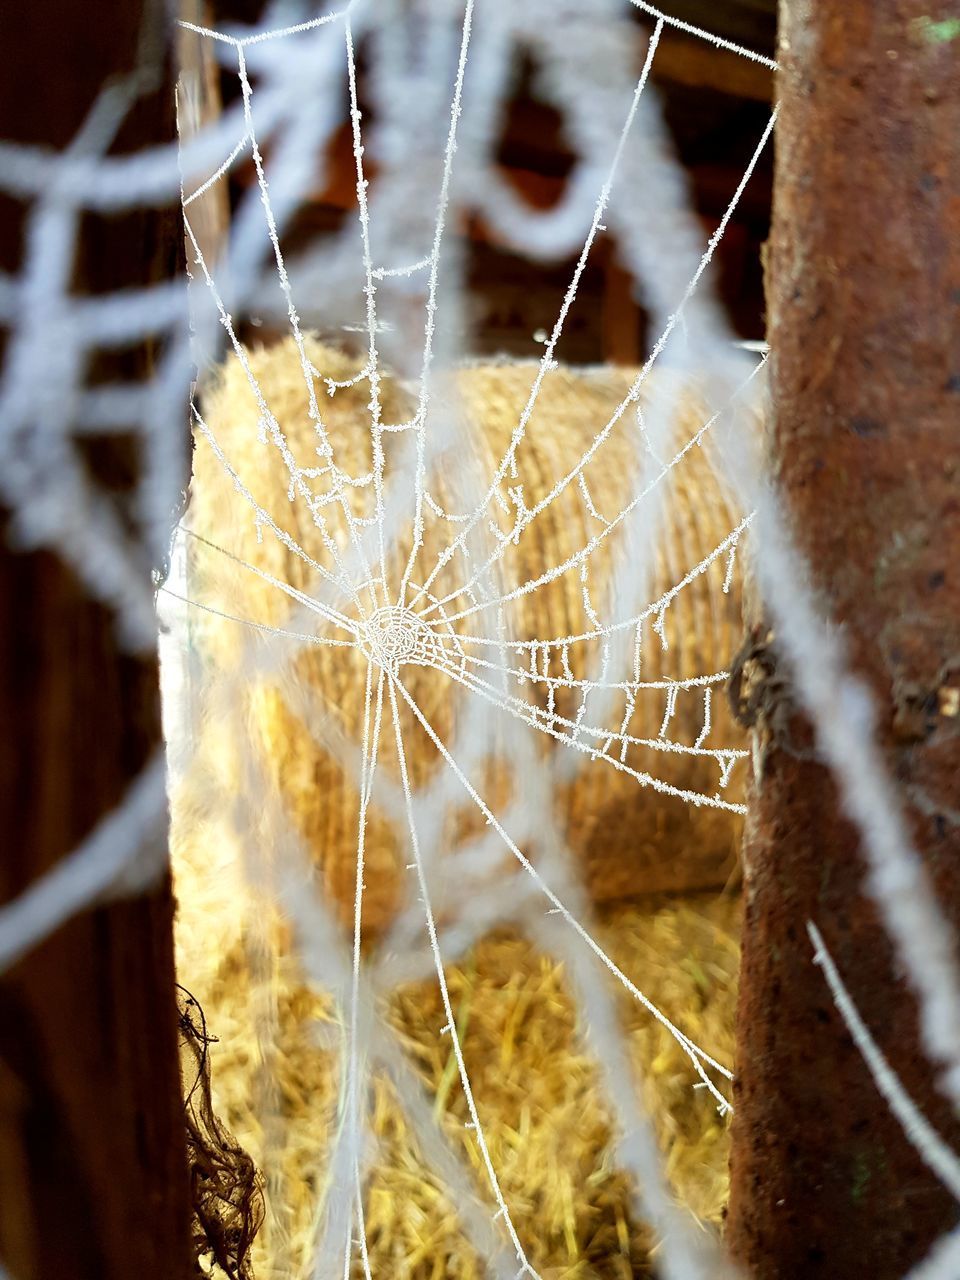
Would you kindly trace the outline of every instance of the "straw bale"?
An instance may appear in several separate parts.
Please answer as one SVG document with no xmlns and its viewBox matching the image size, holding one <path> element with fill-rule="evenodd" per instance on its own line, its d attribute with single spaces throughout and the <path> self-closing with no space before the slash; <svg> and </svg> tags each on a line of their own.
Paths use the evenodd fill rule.
<svg viewBox="0 0 960 1280">
<path fill-rule="evenodd" d="M 530 1262 L 549 1280 L 620 1280 L 648 1274 L 656 1242 L 631 1212 L 629 1179 L 616 1166 L 611 1143 L 611 1115 L 560 963 L 514 932 L 503 930 L 488 935 L 447 971 L 452 1003 L 492 1159 Z M 238 880 L 232 853 L 174 811 L 174 867 L 180 902 L 177 935 L 179 971 L 201 1002 L 215 1043 L 210 1046 L 213 1099 L 218 1115 L 265 1172 L 269 1215 L 254 1250 L 256 1280 L 304 1280 L 311 1272 L 317 1201 L 337 1123 L 343 1027 L 328 996 L 308 986 L 290 955 L 258 950 L 264 913 Z M 740 905 L 733 895 L 699 895 L 615 904 L 605 908 L 598 939 L 620 967 L 691 1037 L 728 1064 L 732 1061 Z M 413 1126 L 387 1079 L 375 1072 L 367 1100 L 372 1146 L 363 1199 L 372 1275 L 415 1280 L 484 1280 L 488 1270 L 465 1238 L 459 1202 L 426 1160 Z M 679 1201 L 703 1224 L 719 1224 L 726 1200 L 728 1127 L 704 1091 L 694 1089 L 688 1060 L 673 1038 L 626 995 L 620 1015 L 642 1098 L 653 1118 L 670 1183 Z M 465 1129 L 466 1110 L 435 980 L 405 984 L 386 999 L 382 1013 L 395 1028 L 438 1120 L 468 1171 L 468 1178 L 491 1219 L 495 1210 L 472 1136 Z"/>
<path fill-rule="evenodd" d="M 360 749 L 366 660 L 361 650 L 312 646 L 301 653 L 285 681 L 263 681 L 246 690 L 246 723 L 314 856 L 327 893 L 347 918 L 354 894 L 358 794 L 340 753 L 319 743 L 308 722 L 318 707 L 353 751 Z M 557 783 L 556 808 L 594 899 L 722 886 L 734 870 L 739 827 L 736 815 L 659 794 L 608 764 L 585 756 L 572 781 Z M 221 612 L 280 628 L 292 626 L 300 606 L 230 556 L 246 562 L 303 592 L 318 589 L 316 571 L 259 522 L 205 436 L 197 435 L 190 526 L 202 539 L 192 545 L 191 594 Z M 624 396 L 634 375 L 624 370 L 575 371 L 560 367 L 547 376 L 516 459 L 517 476 L 505 479 L 489 517 L 508 530 L 519 500 L 533 507 L 587 448 Z M 269 442 L 258 401 L 238 360 L 230 357 L 203 401 L 205 421 L 239 479 L 270 519 L 327 570 L 335 565 L 301 494 L 290 497 L 290 477 L 280 449 Z M 489 482 L 526 402 L 536 366 L 502 363 L 464 368 L 438 388 L 431 429 L 443 429 L 443 413 L 464 413 L 472 454 L 442 455 L 431 478 L 431 491 L 455 512 L 473 474 Z M 649 619 L 643 632 L 642 679 L 679 679 L 725 668 L 736 646 L 740 620 L 740 577 L 725 594 L 722 557 L 675 598 L 663 618 L 663 645 Z M 704 449 L 696 447 L 663 483 L 664 526 L 652 575 L 638 604 L 657 599 L 705 556 L 738 524 L 739 515 L 718 484 Z M 343 477 L 356 481 L 370 471 L 369 384 L 363 379 L 328 396 L 323 378 L 347 383 L 361 372 L 361 363 L 310 338 L 306 345 L 323 419 Z M 602 529 L 576 483 L 569 485 L 501 558 L 499 582 L 508 589 L 563 561 Z M 290 340 L 247 354 L 251 370 L 298 466 L 323 468 L 298 353 Z M 592 630 L 579 568 L 573 568 L 506 607 L 504 617 L 514 639 L 530 641 Z M 390 922 L 404 899 L 406 838 L 374 800 L 366 843 L 365 929 L 375 932 Z M 595 510 L 610 520 L 636 492 L 640 435 L 631 407 L 583 472 Z M 413 662 L 399 668 L 410 694 L 445 741 L 450 741 L 462 716 L 464 689 L 434 667 Z M 631 767 L 706 796 L 718 791 L 717 761 L 630 745 L 624 760 Z M 228 672 L 239 654 L 243 628 L 207 613 L 196 626 L 199 647 L 209 665 Z M 437 753 L 406 707 L 401 710 L 413 784 L 420 788 L 442 767 Z M 608 616 L 613 557 L 626 552 L 617 533 L 592 557 L 588 590 L 600 617 Z M 668 736 L 693 746 L 703 725 L 703 690 L 681 690 Z M 655 740 L 663 717 L 665 692 L 659 688 L 638 693 L 629 733 Z M 453 533 L 429 508 L 413 586 L 419 584 Z M 403 422 L 414 414 L 414 397 L 396 378 L 381 377 L 382 422 Z M 710 744 L 742 748 L 744 739 L 717 691 Z M 435 596 L 455 595 L 448 612 L 463 603 L 464 560 L 455 556 L 430 588 Z M 705 415 L 693 396 L 686 396 L 677 407 L 676 448 L 695 434 Z M 599 641 L 570 646 L 568 664 L 578 680 L 596 668 Z M 341 555 L 350 556 L 350 540 L 341 508 L 331 501 L 322 509 Z M 371 516 L 372 485 L 346 483 L 347 501 L 356 516 Z M 496 810 L 509 799 L 509 783 L 488 760 L 483 775 Z M 576 689 L 557 687 L 555 711 L 575 721 L 581 697 Z M 463 810 L 451 820 L 451 845 L 478 829 L 478 817 Z M 388 433 L 383 437 L 389 465 L 399 464 L 410 433 Z M 397 780 L 388 715 L 384 718 L 381 767 Z M 409 529 L 387 565 L 395 589 L 410 543 Z M 511 692 L 546 707 L 545 686 L 514 683 Z M 450 625 L 450 634 L 479 634 L 475 615 Z M 554 650 L 546 675 L 563 677 L 562 654 Z M 216 753 L 225 782 L 233 765 L 227 748 Z M 618 724 L 626 705 L 623 693 L 606 721 Z M 742 799 L 737 769 L 724 798 Z M 354 618 L 358 607 L 333 596 L 335 605 Z M 308 481 L 317 494 L 329 484 L 328 476 Z M 544 752 L 568 752 L 544 736 Z"/>
</svg>

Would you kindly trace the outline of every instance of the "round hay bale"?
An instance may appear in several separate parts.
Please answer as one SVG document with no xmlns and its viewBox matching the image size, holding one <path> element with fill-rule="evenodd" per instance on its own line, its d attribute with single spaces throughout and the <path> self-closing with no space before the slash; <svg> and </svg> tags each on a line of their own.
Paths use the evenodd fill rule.
<svg viewBox="0 0 960 1280">
<path fill-rule="evenodd" d="M 308 618 L 320 637 L 343 637 L 269 580 L 310 595 L 319 592 L 362 632 L 352 648 L 307 644 L 283 677 L 258 680 L 245 688 L 246 731 L 261 751 L 323 878 L 326 891 L 346 919 L 353 909 L 359 802 L 354 760 L 362 747 L 367 657 L 392 665 L 423 715 L 446 744 L 456 737 L 468 697 L 503 696 L 498 668 L 508 665 L 507 704 L 496 712 L 506 726 L 518 713 L 588 746 L 582 755 L 539 733 L 545 758 L 569 755 L 574 765 L 557 772 L 555 811 L 595 900 L 725 884 L 735 867 L 739 816 L 695 801 L 700 796 L 742 801 L 741 759 L 667 749 L 670 744 L 743 753 L 745 736 L 729 714 L 721 685 L 672 686 L 725 669 L 739 641 L 740 577 L 721 554 L 643 624 L 603 712 L 611 742 L 590 730 L 602 691 L 583 692 L 576 682 L 598 678 L 605 641 L 596 619 L 633 615 L 682 581 L 736 528 L 741 516 L 719 486 L 704 448 L 695 445 L 662 479 L 657 493 L 663 512 L 654 565 L 633 603 L 608 599 L 616 557 L 629 554 L 624 521 L 602 532 L 638 491 L 643 435 L 633 405 L 589 458 L 580 479 L 566 485 L 514 541 L 502 543 L 521 509 L 534 509 L 591 447 L 634 381 L 631 371 L 553 369 L 545 379 L 516 456 L 469 543 L 429 578 L 432 565 L 465 525 L 445 518 L 468 513 L 494 476 L 530 394 L 535 364 L 467 366 L 438 388 L 429 429 L 445 430 L 445 414 L 464 414 L 472 453 L 442 452 L 427 477 L 433 502 L 424 504 L 422 544 L 410 578 L 413 609 L 427 612 L 423 623 L 392 605 L 409 557 L 413 509 L 385 563 L 392 596 L 383 599 L 367 581 L 343 508 L 359 520 L 369 562 L 376 547 L 370 384 L 359 361 L 307 338 L 306 353 L 336 473 L 311 417 L 307 384 L 293 340 L 260 350 L 228 359 L 203 399 L 204 429 L 197 433 L 190 515 L 192 596 L 212 610 L 301 634 Z M 393 918 L 406 893 L 408 843 L 402 822 L 374 796 L 366 837 L 364 926 L 376 932 Z M 502 596 L 565 562 L 599 534 L 585 581 L 578 562 L 497 609 L 469 586 L 488 549 L 498 550 L 496 589 Z M 412 786 L 421 789 L 447 767 L 408 707 L 401 701 L 400 714 Z M 227 671 L 241 654 L 245 628 L 207 612 L 198 625 L 198 646 L 210 664 Z M 471 778 L 496 812 L 504 812 L 516 784 L 497 763 L 494 738 L 480 751 L 471 743 Z M 415 415 L 416 397 L 393 377 L 379 377 L 383 424 L 404 423 Z M 399 471 L 412 495 L 411 431 L 383 433 L 388 477 Z M 699 431 L 705 415 L 693 396 L 685 396 L 675 412 L 674 454 Z M 450 848 L 484 828 L 484 817 L 467 803 L 447 823 Z M 396 783 L 399 773 L 386 694 L 378 766 Z M 342 564 L 357 595 L 333 590 L 321 570 L 336 577 Z M 634 774 L 692 794 L 693 801 L 660 791 Z M 540 642 L 585 633 L 592 639 L 550 647 Z M 327 727 L 319 739 L 311 719 L 322 713 Z M 640 681 L 630 674 L 639 637 Z M 221 770 L 233 768 L 221 742 Z M 504 627 L 512 649 L 497 648 Z"/>
</svg>

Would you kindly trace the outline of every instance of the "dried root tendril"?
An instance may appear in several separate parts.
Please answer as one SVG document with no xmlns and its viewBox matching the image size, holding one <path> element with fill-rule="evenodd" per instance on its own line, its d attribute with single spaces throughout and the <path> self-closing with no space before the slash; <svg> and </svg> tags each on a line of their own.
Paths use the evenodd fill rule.
<svg viewBox="0 0 960 1280">
<path fill-rule="evenodd" d="M 209 1275 L 209 1264 L 216 1264 L 230 1280 L 254 1280 L 250 1257 L 253 1241 L 264 1220 L 263 1179 L 253 1161 L 215 1115 L 211 1098 L 209 1046 L 215 1039 L 208 1034 L 205 1017 L 197 1000 L 182 986 L 178 988 L 179 1033 L 185 1097 L 186 1142 L 192 1212 L 191 1234 L 197 1275 Z"/>
</svg>

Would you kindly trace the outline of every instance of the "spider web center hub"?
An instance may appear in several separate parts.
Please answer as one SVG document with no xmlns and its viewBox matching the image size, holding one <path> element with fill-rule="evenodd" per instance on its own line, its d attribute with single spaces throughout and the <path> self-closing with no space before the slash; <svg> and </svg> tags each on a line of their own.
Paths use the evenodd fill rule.
<svg viewBox="0 0 960 1280">
<path fill-rule="evenodd" d="M 386 670 L 393 671 L 405 663 L 429 663 L 429 654 L 435 640 L 435 633 L 422 619 L 411 610 L 397 606 L 390 606 L 378 609 L 366 623 L 363 635 L 363 647 L 373 661 Z"/>
</svg>

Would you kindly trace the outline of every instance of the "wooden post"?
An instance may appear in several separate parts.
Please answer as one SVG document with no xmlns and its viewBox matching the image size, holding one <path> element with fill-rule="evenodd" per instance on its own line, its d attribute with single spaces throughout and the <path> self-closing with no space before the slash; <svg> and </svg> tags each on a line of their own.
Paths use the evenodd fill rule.
<svg viewBox="0 0 960 1280">
<path fill-rule="evenodd" d="M 643 354 L 643 317 L 633 293 L 634 285 L 633 277 L 617 260 L 612 246 L 608 246 L 608 251 L 603 260 L 604 284 L 602 307 L 602 320 L 604 359 L 609 363 L 629 367 L 639 367 Z"/>
<path fill-rule="evenodd" d="M 193 1273 L 173 965 L 171 889 L 167 879 L 146 895 L 85 911 L 0 976 L 0 1259 L 15 1280 L 125 1280 L 132 1276 L 182 1280 Z M 113 616 L 97 604 L 54 553 L 17 553 L 5 545 L 7 513 L 0 511 L 0 726 L 0 903 L 9 902 L 71 851 L 115 805 L 160 743 L 156 659 L 128 656 L 117 648 Z M 133 68 L 149 1 L 101 0 L 94 8 L 73 0 L 35 0 L 28 10 L 4 23 L 4 72 L 0 80 L 0 132 L 15 141 L 61 149 L 72 139 L 106 79 Z M 174 206 L 122 217 L 85 219 L 80 236 L 76 288 L 81 293 L 144 285 L 171 271 L 181 257 L 179 217 Z M 159 84 L 131 113 L 117 142 L 124 150 L 173 140 L 173 89 L 162 62 L 164 9 L 157 5 Z M 122 495 L 135 477 L 136 449 L 123 436 L 90 442 L 89 462 L 99 484 Z M 18 273 L 28 208 L 4 196 L 0 202 L 0 256 L 4 272 Z M 91 373 L 110 379 L 144 377 L 151 353 L 137 347 L 105 357 Z M 169 429 L 186 431 L 186 386 L 183 419 Z"/>
<path fill-rule="evenodd" d="M 775 475 L 825 606 L 843 628 L 852 664 L 873 687 L 890 775 L 948 916 L 960 924 L 960 231 L 960 18 L 955 4 L 914 0 L 782 0 L 774 221 L 767 265 L 773 408 L 770 444 Z M 777 662 L 776 640 L 759 621 L 747 673 L 764 713 L 756 727 L 757 775 L 745 847 L 746 905 L 728 1238 L 734 1254 L 757 1280 L 902 1276 L 957 1219 L 957 1207 L 906 1141 L 886 1108 L 834 1008 L 805 930 L 808 918 L 818 925 L 859 1010 L 910 1094 L 955 1150 L 960 1151 L 960 1125 L 939 1093 L 920 1047 L 915 1005 L 864 889 L 858 834 L 840 813 L 831 774 L 815 759 L 809 728 L 794 709 Z"/>
<path fill-rule="evenodd" d="M 214 41 L 182 26 L 176 34 L 177 86 L 177 114 L 178 134 L 184 144 L 219 118 L 222 104 Z M 223 178 L 195 201 L 190 212 L 190 222 L 207 266 L 213 270 L 229 234 L 230 211 L 228 190 L 229 178 Z M 180 0 L 179 12 L 182 19 L 201 27 L 211 27 L 213 20 L 207 0 Z M 194 180 L 197 186 L 210 175 L 197 175 Z"/>
</svg>

